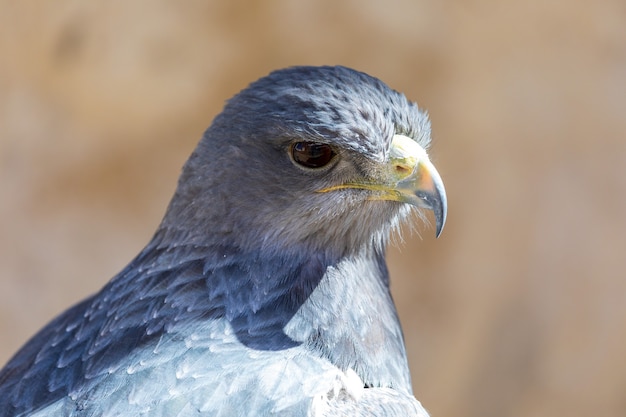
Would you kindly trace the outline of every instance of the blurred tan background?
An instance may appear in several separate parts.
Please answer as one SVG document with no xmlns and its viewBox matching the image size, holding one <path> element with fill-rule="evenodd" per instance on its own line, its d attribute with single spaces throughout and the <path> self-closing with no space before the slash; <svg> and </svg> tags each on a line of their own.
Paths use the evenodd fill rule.
<svg viewBox="0 0 626 417">
<path fill-rule="evenodd" d="M 344 64 L 377 76 L 430 111 L 434 134 L 433 159 L 445 181 L 449 197 L 449 221 L 441 238 L 435 241 L 432 227 L 420 225 L 420 235 L 405 233 L 405 244 L 389 250 L 393 288 L 405 330 L 416 395 L 435 417 L 570 416 L 626 416 L 626 84 L 626 3 L 622 0 L 576 1 L 416 0 L 398 1 L 187 1 L 97 1 L 59 0 L 52 2 L 0 1 L 0 362 L 4 363 L 24 341 L 56 314 L 101 287 L 133 257 L 152 236 L 174 189 L 180 168 L 223 102 L 250 82 L 276 68 L 299 64 Z"/>
</svg>

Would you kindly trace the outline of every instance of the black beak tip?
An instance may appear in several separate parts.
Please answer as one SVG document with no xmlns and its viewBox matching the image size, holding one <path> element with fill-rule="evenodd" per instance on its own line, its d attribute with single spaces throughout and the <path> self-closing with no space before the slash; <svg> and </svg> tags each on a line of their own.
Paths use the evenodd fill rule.
<svg viewBox="0 0 626 417">
<path fill-rule="evenodd" d="M 447 200 L 444 192 L 437 192 L 433 193 L 427 192 L 419 192 L 415 194 L 422 202 L 422 207 L 432 210 L 434 215 L 436 226 L 435 235 L 437 239 L 440 236 L 445 226 L 447 215 Z"/>
<path fill-rule="evenodd" d="M 442 232 L 446 222 L 447 212 L 447 203 L 445 195 L 440 195 L 440 198 L 434 199 L 433 210 L 434 215 L 436 224 L 436 238 L 439 238 Z"/>
</svg>

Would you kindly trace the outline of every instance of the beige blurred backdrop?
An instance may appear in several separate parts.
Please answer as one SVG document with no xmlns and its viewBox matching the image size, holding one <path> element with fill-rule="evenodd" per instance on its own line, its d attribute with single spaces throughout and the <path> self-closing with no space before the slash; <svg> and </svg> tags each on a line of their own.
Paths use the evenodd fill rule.
<svg viewBox="0 0 626 417">
<path fill-rule="evenodd" d="M 626 220 L 626 3 L 622 0 L 576 1 L 417 0 L 397 1 L 106 1 L 0 1 L 0 362 L 4 363 L 33 333 L 59 312 L 101 287 L 133 257 L 151 237 L 172 194 L 182 164 L 226 99 L 272 69 L 299 64 L 343 64 L 375 75 L 428 110 L 433 121 L 433 159 L 445 181 L 449 198 L 448 223 L 441 238 L 435 240 L 432 226 L 418 225 L 419 234 L 406 231 L 403 243 L 389 250 L 393 289 L 405 331 L 416 395 L 435 417 L 626 416 Z"/>
</svg>

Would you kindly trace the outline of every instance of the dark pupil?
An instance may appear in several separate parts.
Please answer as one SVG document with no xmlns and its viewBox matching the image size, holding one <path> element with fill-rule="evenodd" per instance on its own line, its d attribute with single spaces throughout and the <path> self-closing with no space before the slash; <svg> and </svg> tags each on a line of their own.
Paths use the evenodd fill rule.
<svg viewBox="0 0 626 417">
<path fill-rule="evenodd" d="M 294 161 L 303 166 L 310 168 L 318 168 L 327 165 L 335 155 L 335 153 L 330 145 L 320 143 L 308 142 L 296 142 L 292 148 L 292 154 Z"/>
</svg>

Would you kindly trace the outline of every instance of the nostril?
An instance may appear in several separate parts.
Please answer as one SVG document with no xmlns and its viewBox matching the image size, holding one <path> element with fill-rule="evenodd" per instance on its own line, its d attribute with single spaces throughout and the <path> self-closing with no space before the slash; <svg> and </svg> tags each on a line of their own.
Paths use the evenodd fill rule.
<svg viewBox="0 0 626 417">
<path fill-rule="evenodd" d="M 395 165 L 395 170 L 397 174 L 402 175 L 407 175 L 411 173 L 412 171 L 408 166 L 404 165 Z"/>
</svg>

